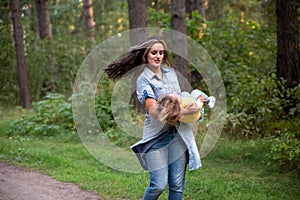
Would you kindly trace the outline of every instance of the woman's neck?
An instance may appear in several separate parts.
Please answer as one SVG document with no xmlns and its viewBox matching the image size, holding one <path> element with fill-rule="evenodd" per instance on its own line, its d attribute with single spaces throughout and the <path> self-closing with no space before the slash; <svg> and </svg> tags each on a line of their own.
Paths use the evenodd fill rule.
<svg viewBox="0 0 300 200">
<path fill-rule="evenodd" d="M 161 71 L 161 65 L 160 67 L 156 66 L 148 65 L 149 69 L 154 73 L 160 73 Z"/>
<path fill-rule="evenodd" d="M 159 78 L 162 79 L 162 72 L 161 67 L 157 67 L 149 66 L 150 70 Z"/>
</svg>

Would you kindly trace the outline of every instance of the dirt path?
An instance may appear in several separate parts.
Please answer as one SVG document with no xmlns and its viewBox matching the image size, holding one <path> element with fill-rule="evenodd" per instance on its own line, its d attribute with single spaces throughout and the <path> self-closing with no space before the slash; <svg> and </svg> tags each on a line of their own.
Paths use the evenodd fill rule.
<svg viewBox="0 0 300 200">
<path fill-rule="evenodd" d="M 27 170 L 23 168 L 14 166 L 0 160 L 0 199 L 3 200 L 100 200 L 99 196 L 81 190 L 77 185 L 70 183 L 66 183 L 60 182 L 47 175 L 42 174 L 37 172 Z"/>
</svg>

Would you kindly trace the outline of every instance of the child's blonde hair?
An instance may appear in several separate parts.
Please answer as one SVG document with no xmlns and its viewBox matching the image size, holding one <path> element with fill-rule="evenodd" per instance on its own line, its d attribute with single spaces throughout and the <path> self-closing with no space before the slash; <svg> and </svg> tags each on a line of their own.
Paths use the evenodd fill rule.
<svg viewBox="0 0 300 200">
<path fill-rule="evenodd" d="M 164 94 L 158 98 L 157 103 L 158 119 L 162 122 L 172 125 L 174 125 L 178 124 L 182 116 L 181 112 L 181 108 L 179 100 L 173 97 L 169 94 Z"/>
</svg>

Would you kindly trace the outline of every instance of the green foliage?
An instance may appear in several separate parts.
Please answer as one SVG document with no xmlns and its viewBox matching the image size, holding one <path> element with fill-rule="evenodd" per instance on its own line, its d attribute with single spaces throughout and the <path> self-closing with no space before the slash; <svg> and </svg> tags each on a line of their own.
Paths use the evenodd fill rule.
<svg viewBox="0 0 300 200">
<path fill-rule="evenodd" d="M 65 97 L 60 94 L 50 93 L 45 96 L 44 100 L 37 102 L 33 103 L 31 111 L 19 119 L 13 121 L 8 132 L 9 137 L 28 136 L 33 136 L 37 137 L 48 136 L 53 136 L 75 131 L 75 126 L 74 128 L 72 109 L 71 105 L 70 100 L 65 100 Z"/>
<path fill-rule="evenodd" d="M 7 104 L 12 103 L 17 105 L 18 101 L 15 97 L 18 93 L 17 78 L 17 69 L 15 66 L 16 62 L 15 55 L 15 50 L 13 42 L 13 38 L 11 32 L 11 26 L 10 28 L 11 23 L 9 5 L 9 1 L 6 0 L 0 3 L 0 47 L 1 45 L 0 58 L 0 100 L 3 104 Z"/>
<path fill-rule="evenodd" d="M 195 40 L 196 40 L 202 37 L 203 31 L 202 29 L 206 28 L 204 27 L 205 23 L 203 19 L 198 13 L 197 11 L 193 11 L 192 14 L 192 18 L 186 18 L 186 23 L 187 33 L 189 36 Z"/>
<path fill-rule="evenodd" d="M 99 82 L 98 87 L 98 91 L 96 95 L 95 102 L 95 111 L 100 125 L 103 131 L 105 132 L 114 125 L 115 125 L 112 114 L 111 105 L 111 99 L 113 88 L 113 83 L 106 78 L 106 76 L 104 76 Z"/>
<path fill-rule="evenodd" d="M 147 10 L 148 22 L 148 26 L 153 27 L 158 27 L 163 28 L 172 29 L 171 24 L 171 14 L 169 13 L 164 13 L 166 12 L 156 10 L 150 7 L 148 7 Z"/>
<path fill-rule="evenodd" d="M 294 103 L 296 99 L 295 92 L 290 90 L 286 90 L 284 86 L 281 82 L 277 81 L 274 74 L 272 75 L 260 80 L 254 79 L 248 81 L 247 87 L 240 91 L 239 95 L 230 97 L 231 105 L 228 115 L 228 120 L 227 129 L 232 134 L 238 136 L 237 134 L 242 134 L 239 136 L 253 137 L 261 137 L 273 135 L 279 133 L 285 128 L 287 128 L 292 131 L 298 131 L 294 127 L 282 122 L 288 122 L 283 120 L 297 121 L 297 114 L 300 110 Z M 293 98 L 288 100 L 287 95 Z M 282 125 L 275 126 L 280 123 Z"/>
<path fill-rule="evenodd" d="M 286 132 L 282 134 L 279 136 L 270 138 L 269 141 L 268 140 L 271 149 L 270 156 L 273 160 L 277 161 L 285 170 L 300 170 L 300 133 L 299 131 L 296 133 Z M 294 125 L 299 128 L 299 124 L 292 124 Z"/>
<path fill-rule="evenodd" d="M 279 119 L 282 114 L 282 109 L 284 101 L 278 95 L 281 85 L 276 81 L 274 61 L 275 57 L 274 52 L 275 48 L 275 35 L 271 31 L 268 35 L 260 23 L 250 20 L 240 23 L 237 18 L 233 16 L 228 16 L 228 18 L 212 22 L 205 24 L 197 13 L 193 13 L 193 18 L 187 18 L 187 22 L 189 34 L 192 38 L 200 43 L 212 56 L 222 75 L 226 90 L 228 109 L 228 122 L 226 128 L 226 133 L 240 137 L 248 136 L 257 138 L 267 133 L 260 131 L 264 129 L 262 126 L 270 120 Z M 192 85 L 199 86 L 199 78 L 193 79 L 193 75 L 197 77 L 197 73 L 192 68 Z"/>
<path fill-rule="evenodd" d="M 299 144 L 299 120 L 300 106 L 299 102 L 300 96 L 300 86 L 293 89 L 286 89 L 284 81 L 276 79 L 276 36 L 274 28 L 263 22 L 245 18 L 241 20 L 235 14 L 215 21 L 208 21 L 206 25 L 196 13 L 193 13 L 193 18 L 187 18 L 187 29 L 189 35 L 206 49 L 212 57 L 219 68 L 226 88 L 227 103 L 228 107 L 227 120 L 224 130 L 224 134 L 237 138 L 256 138 L 274 136 L 270 138 L 270 143 L 276 146 L 271 145 L 270 150 L 271 156 L 275 162 L 279 161 L 284 165 L 292 167 L 299 168 L 299 152 L 295 146 Z M 192 68 L 192 85 L 196 86 L 199 85 L 199 75 Z M 289 139 L 287 142 L 287 134 Z"/>
<path fill-rule="evenodd" d="M 26 47 L 28 51 L 27 56 L 27 63 L 30 79 L 30 83 L 32 98 L 34 100 L 38 100 L 40 99 L 49 92 L 64 93 L 70 94 L 77 71 L 86 55 L 89 51 L 88 40 L 84 39 L 80 41 L 79 38 L 68 36 L 63 37 L 65 38 L 58 38 L 52 41 L 46 40 L 44 41 L 36 40 L 35 36 L 30 33 L 27 37 Z"/>
<path fill-rule="evenodd" d="M 109 140 L 116 145 L 127 148 L 136 141 L 137 138 L 130 136 L 119 128 L 116 124 L 114 120 L 122 120 L 122 118 L 128 118 L 132 116 L 113 116 L 112 109 L 111 105 L 113 88 L 115 83 L 107 79 L 105 74 L 100 80 L 98 84 L 98 89 L 95 100 L 96 101 L 95 106 L 95 110 L 98 121 L 104 133 L 108 140 Z M 120 106 L 114 109 L 126 109 L 126 111 L 129 109 L 131 113 L 130 114 L 134 115 L 133 119 L 139 119 L 142 117 L 137 115 L 135 110 L 129 105 L 117 105 Z M 141 116 L 144 117 L 144 112 Z"/>
<path fill-rule="evenodd" d="M 74 80 L 77 72 L 83 60 L 96 43 L 92 43 L 86 36 L 86 29 L 83 14 L 83 1 L 78 1 L 63 0 L 61 1 L 50 2 L 50 10 L 53 35 L 53 40 L 41 40 L 39 39 L 35 7 L 33 3 L 31 16 L 28 12 L 28 1 L 24 1 L 21 5 L 25 50 L 26 62 L 29 75 L 31 96 L 33 101 L 37 101 L 43 98 L 48 92 L 57 93 L 71 94 Z M 0 93 L 5 95 L 0 95 L 0 102 L 4 104 L 10 104 L 17 105 L 19 101 L 19 90 L 17 77 L 16 58 L 12 34 L 10 13 L 8 1 L 0 3 L 1 16 L 0 25 L 0 43 L 3 50 L 0 53 Z M 94 15 L 96 23 L 95 28 L 95 35 L 96 41 L 101 41 L 114 34 L 128 29 L 127 9 L 125 1 L 98 1 L 93 3 Z"/>
</svg>

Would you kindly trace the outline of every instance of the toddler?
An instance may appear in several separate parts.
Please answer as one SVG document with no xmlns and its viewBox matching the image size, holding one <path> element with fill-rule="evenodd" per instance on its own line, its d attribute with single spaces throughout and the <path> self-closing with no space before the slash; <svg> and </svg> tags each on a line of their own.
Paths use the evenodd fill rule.
<svg viewBox="0 0 300 200">
<path fill-rule="evenodd" d="M 204 111 L 204 103 L 205 105 L 206 103 L 209 108 L 213 108 L 217 99 L 213 96 L 209 96 L 207 95 L 203 92 L 200 90 L 196 89 L 191 92 L 192 93 L 184 92 L 180 93 L 179 95 L 175 93 L 167 94 L 160 96 L 157 101 L 157 108 L 159 115 L 159 117 L 158 117 L 160 121 L 165 122 L 172 125 L 176 125 L 179 122 L 190 123 L 200 120 L 198 119 L 203 119 Z M 195 101 L 199 109 L 197 112 L 189 114 L 182 114 L 183 109 L 188 105 L 195 103 Z M 205 103 L 199 100 L 200 96 L 204 97 L 206 101 Z"/>
</svg>

